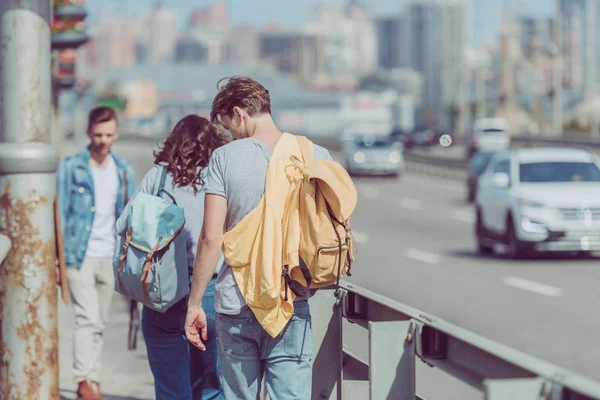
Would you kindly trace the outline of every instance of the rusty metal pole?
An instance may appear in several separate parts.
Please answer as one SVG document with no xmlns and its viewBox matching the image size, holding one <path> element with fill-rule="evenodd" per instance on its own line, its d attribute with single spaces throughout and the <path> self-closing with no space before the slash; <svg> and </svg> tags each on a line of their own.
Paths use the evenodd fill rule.
<svg viewBox="0 0 600 400">
<path fill-rule="evenodd" d="M 58 366 L 57 292 L 54 267 L 55 257 L 53 202 L 56 191 L 56 172 L 59 152 L 51 144 L 51 90 L 50 35 L 49 22 L 51 14 L 50 0 L 0 0 L 0 136 L 2 140 L 0 147 L 0 231 L 10 238 L 12 247 L 0 269 L 0 398 L 8 400 L 25 399 L 59 399 Z"/>
</svg>

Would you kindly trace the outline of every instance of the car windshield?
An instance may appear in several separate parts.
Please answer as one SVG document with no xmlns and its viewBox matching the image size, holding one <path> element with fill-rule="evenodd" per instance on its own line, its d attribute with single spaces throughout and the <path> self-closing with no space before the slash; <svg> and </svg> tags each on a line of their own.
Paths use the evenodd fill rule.
<svg viewBox="0 0 600 400">
<path fill-rule="evenodd" d="M 355 142 L 358 148 L 386 148 L 391 146 L 390 141 L 386 138 L 364 137 L 362 138 L 357 138 Z"/>
<path fill-rule="evenodd" d="M 485 152 L 481 153 L 477 153 L 469 163 L 469 172 L 473 175 L 481 175 L 489 163 L 490 160 L 494 153 L 492 152 Z"/>
<path fill-rule="evenodd" d="M 526 183 L 561 182 L 570 182 L 574 181 L 589 182 L 600 182 L 600 170 L 596 164 L 591 162 L 538 162 L 534 163 L 520 163 L 520 181 Z"/>
</svg>

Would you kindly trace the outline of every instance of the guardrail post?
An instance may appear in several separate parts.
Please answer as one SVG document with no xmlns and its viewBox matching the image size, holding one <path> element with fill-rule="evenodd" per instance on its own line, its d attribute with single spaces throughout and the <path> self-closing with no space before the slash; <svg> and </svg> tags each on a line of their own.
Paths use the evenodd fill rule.
<svg viewBox="0 0 600 400">
<path fill-rule="evenodd" d="M 369 322 L 369 373 L 370 399 L 375 400 L 414 400 L 416 396 L 415 349 L 413 334 L 414 324 L 409 320 L 404 321 L 391 321 Z"/>
<path fill-rule="evenodd" d="M 340 291 L 341 295 L 336 299 L 332 290 L 319 290 L 310 300 L 311 315 L 313 323 L 312 329 L 315 347 L 314 351 L 315 357 L 313 365 L 312 392 L 312 399 L 342 399 L 342 360 L 343 354 L 342 345 L 343 341 L 342 330 L 342 314 L 341 305 L 344 299 L 345 291 Z"/>
<path fill-rule="evenodd" d="M 488 379 L 484 381 L 485 393 L 485 400 L 513 400 L 517 399 L 528 400 L 552 400 L 548 391 L 546 381 L 542 378 L 525 378 L 521 379 Z"/>
<path fill-rule="evenodd" d="M 0 131 L 3 142 L 0 146 L 0 229 L 11 239 L 12 247 L 0 268 L 0 399 L 59 399 L 58 367 L 57 290 L 55 280 L 55 238 L 53 205 L 56 189 L 57 150 L 50 144 L 50 87 L 51 82 L 49 18 L 51 13 L 49 0 L 1 0 L 0 5 L 0 118 Z"/>
</svg>

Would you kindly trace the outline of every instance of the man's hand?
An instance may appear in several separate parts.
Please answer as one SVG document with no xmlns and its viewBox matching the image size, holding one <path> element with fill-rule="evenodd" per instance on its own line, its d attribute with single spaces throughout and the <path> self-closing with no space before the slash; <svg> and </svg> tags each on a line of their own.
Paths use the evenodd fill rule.
<svg viewBox="0 0 600 400">
<path fill-rule="evenodd" d="M 188 308 L 184 329 L 188 341 L 199 349 L 205 352 L 206 348 L 204 342 L 208 341 L 207 322 L 204 310 L 200 307 L 193 306 Z"/>
</svg>

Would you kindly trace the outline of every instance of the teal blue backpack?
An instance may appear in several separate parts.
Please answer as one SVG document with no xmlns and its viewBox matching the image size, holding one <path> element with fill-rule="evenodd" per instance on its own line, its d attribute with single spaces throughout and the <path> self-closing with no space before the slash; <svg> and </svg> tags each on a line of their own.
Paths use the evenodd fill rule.
<svg viewBox="0 0 600 400">
<path fill-rule="evenodd" d="M 160 183 L 156 194 L 138 193 L 131 202 L 131 209 L 125 231 L 117 233 L 117 245 L 113 262 L 113 266 L 116 279 L 116 290 L 126 296 L 141 303 L 154 310 L 162 313 L 189 294 L 189 281 L 187 257 L 186 235 L 182 233 L 185 223 L 184 210 L 176 204 L 175 199 L 164 188 L 167 173 L 167 169 L 163 167 L 160 178 Z"/>
</svg>

